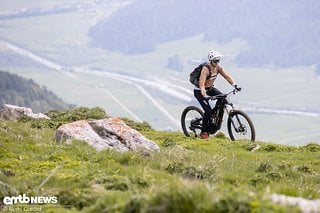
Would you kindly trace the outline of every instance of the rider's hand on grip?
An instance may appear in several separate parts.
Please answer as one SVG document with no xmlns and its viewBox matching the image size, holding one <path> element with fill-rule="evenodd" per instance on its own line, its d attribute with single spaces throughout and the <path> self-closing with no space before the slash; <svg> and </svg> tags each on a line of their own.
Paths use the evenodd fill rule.
<svg viewBox="0 0 320 213">
<path fill-rule="evenodd" d="M 212 99 L 212 97 L 210 96 L 205 95 L 207 96 L 203 96 L 204 99 L 208 101 L 208 100 Z"/>
<path fill-rule="evenodd" d="M 240 91 L 241 91 L 241 87 L 239 85 L 235 84 L 234 85 L 235 90 Z"/>
</svg>

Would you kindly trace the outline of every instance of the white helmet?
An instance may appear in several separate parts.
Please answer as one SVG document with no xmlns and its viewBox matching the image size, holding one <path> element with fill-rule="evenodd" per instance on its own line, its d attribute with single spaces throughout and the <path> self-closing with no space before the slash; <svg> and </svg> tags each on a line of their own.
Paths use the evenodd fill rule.
<svg viewBox="0 0 320 213">
<path fill-rule="evenodd" d="M 222 56 L 219 52 L 212 50 L 210 52 L 209 50 L 208 56 L 208 60 L 211 61 L 219 61 Z"/>
</svg>

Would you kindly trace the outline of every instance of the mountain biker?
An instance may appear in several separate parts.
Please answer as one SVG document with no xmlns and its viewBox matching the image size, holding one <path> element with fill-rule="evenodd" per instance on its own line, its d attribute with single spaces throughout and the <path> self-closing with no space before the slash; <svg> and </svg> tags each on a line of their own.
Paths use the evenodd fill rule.
<svg viewBox="0 0 320 213">
<path fill-rule="evenodd" d="M 208 96 L 215 96 L 223 93 L 213 86 L 218 74 L 221 74 L 227 82 L 229 82 L 236 90 L 240 91 L 241 87 L 238 86 L 233 79 L 227 72 L 219 63 L 222 56 L 219 52 L 212 50 L 208 54 L 208 63 L 202 68 L 201 73 L 199 79 L 199 87 L 195 86 L 194 91 L 194 95 L 204 110 L 203 123 L 200 135 L 201 139 L 208 139 L 210 130 L 209 122 L 212 109 L 208 101 Z M 219 100 L 215 104 L 214 110 L 216 110 L 219 104 Z"/>
</svg>

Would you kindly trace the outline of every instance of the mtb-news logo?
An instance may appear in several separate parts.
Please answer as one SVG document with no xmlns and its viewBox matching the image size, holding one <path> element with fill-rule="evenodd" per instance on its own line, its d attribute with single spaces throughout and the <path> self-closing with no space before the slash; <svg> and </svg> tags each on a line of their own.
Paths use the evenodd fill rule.
<svg viewBox="0 0 320 213">
<path fill-rule="evenodd" d="M 55 196 L 28 196 L 26 194 L 15 196 L 5 196 L 3 199 L 4 209 L 1 210 L 5 210 L 9 211 L 14 210 L 18 210 L 19 207 L 19 211 L 33 211 L 29 207 L 33 206 L 31 205 L 28 206 L 28 204 L 34 204 L 32 205 L 40 204 L 38 205 L 47 204 L 57 204 L 58 202 L 58 198 Z"/>
</svg>

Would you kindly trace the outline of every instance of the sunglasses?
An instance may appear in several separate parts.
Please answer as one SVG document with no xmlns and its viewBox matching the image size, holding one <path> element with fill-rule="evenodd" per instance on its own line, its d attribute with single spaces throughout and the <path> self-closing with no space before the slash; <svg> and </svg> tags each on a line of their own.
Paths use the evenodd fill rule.
<svg viewBox="0 0 320 213">
<path fill-rule="evenodd" d="M 211 62 L 215 63 L 219 63 L 221 61 L 219 60 L 211 60 Z"/>
</svg>

